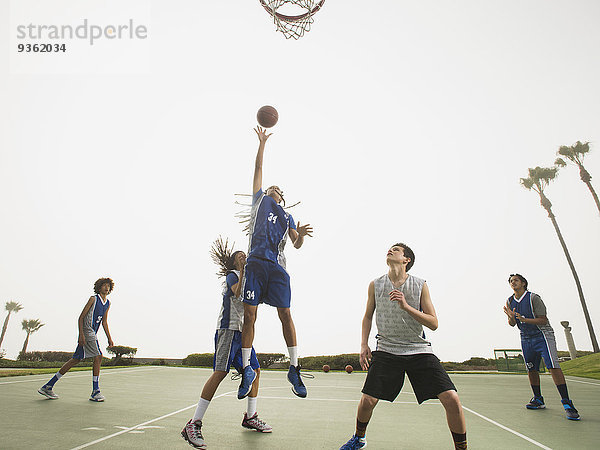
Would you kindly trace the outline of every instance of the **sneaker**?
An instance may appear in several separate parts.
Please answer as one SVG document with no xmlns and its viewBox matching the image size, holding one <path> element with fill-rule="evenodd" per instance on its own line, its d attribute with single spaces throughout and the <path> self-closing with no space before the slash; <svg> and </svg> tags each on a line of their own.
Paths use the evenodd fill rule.
<svg viewBox="0 0 600 450">
<path fill-rule="evenodd" d="M 346 442 L 342 447 L 341 445 L 340 450 L 352 450 L 364 448 L 367 446 L 366 438 L 364 437 L 359 437 L 355 435 L 353 435 L 348 442 Z"/>
<path fill-rule="evenodd" d="M 186 440 L 190 446 L 200 449 L 206 449 L 207 445 L 204 440 L 201 430 L 202 424 L 202 420 L 191 421 L 194 419 L 190 419 L 181 432 L 182 438 Z"/>
<path fill-rule="evenodd" d="M 60 397 L 54 393 L 52 387 L 45 385 L 38 389 L 39 393 L 45 396 L 50 399 L 57 399 Z"/>
<path fill-rule="evenodd" d="M 92 393 L 89 399 L 91 401 L 99 402 L 103 402 L 105 399 L 105 398 L 98 389 L 97 391 L 92 392 Z"/>
<path fill-rule="evenodd" d="M 294 394 L 304 399 L 307 395 L 307 390 L 301 379 L 300 366 L 290 366 L 287 377 L 289 382 L 292 384 L 292 390 Z"/>
<path fill-rule="evenodd" d="M 246 397 L 250 392 L 253 383 L 256 377 L 256 373 L 251 366 L 247 366 L 243 369 L 242 376 L 242 380 L 239 387 L 238 392 L 238 399 L 242 399 Z"/>
<path fill-rule="evenodd" d="M 532 410 L 540 409 L 544 409 L 545 407 L 543 397 L 536 397 L 534 396 L 526 406 L 527 409 L 534 409 Z"/>
<path fill-rule="evenodd" d="M 561 400 L 562 403 L 566 413 L 567 419 L 572 420 L 580 420 L 580 416 L 578 412 L 573 405 L 572 401 L 568 399 L 565 399 Z"/>
<path fill-rule="evenodd" d="M 245 412 L 242 424 L 243 427 L 265 433 L 269 433 L 272 432 L 272 427 L 265 422 L 259 418 L 256 412 L 252 417 L 248 418 L 247 414 Z"/>
</svg>

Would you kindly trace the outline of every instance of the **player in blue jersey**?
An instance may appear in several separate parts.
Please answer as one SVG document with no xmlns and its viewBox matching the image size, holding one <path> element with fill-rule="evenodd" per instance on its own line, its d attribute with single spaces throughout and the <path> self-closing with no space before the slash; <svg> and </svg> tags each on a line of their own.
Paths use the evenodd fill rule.
<svg viewBox="0 0 600 450">
<path fill-rule="evenodd" d="M 59 371 L 44 385 L 37 391 L 50 399 L 59 399 L 53 391 L 54 384 L 75 365 L 85 358 L 93 358 L 92 385 L 92 393 L 89 400 L 97 402 L 101 402 L 105 400 L 99 389 L 99 377 L 102 355 L 97 338 L 97 333 L 101 323 L 104 330 L 110 346 L 114 345 L 108 326 L 108 312 L 110 308 L 110 302 L 107 297 L 114 287 L 114 281 L 109 278 L 99 278 L 94 285 L 94 291 L 96 295 L 90 297 L 78 319 L 78 327 L 79 331 L 77 348 L 71 359 L 63 365 Z"/>
<path fill-rule="evenodd" d="M 218 387 L 233 365 L 240 374 L 243 370 L 241 352 L 241 332 L 244 313 L 244 308 L 240 296 L 246 256 L 243 251 L 232 252 L 228 247 L 227 242 L 223 243 L 222 239 L 218 239 L 213 245 L 210 255 L 220 268 L 218 275 L 226 277 L 223 287 L 222 305 L 217 324 L 217 330 L 215 336 L 215 351 L 213 359 L 213 373 L 205 383 L 194 416 L 190 419 L 181 432 L 182 437 L 194 448 L 207 448 L 201 429 L 204 415 Z M 242 422 L 243 427 L 265 433 L 271 432 L 272 428 L 257 416 L 257 401 L 260 367 L 253 347 L 251 351 L 250 366 L 256 374 L 247 402 L 247 410 L 244 415 Z"/>
<path fill-rule="evenodd" d="M 246 265 L 243 287 L 244 311 L 244 322 L 242 334 L 242 355 L 244 366 L 243 378 L 238 391 L 238 398 L 243 399 L 250 391 L 255 374 L 250 365 L 250 357 L 258 304 L 265 303 L 277 308 L 290 358 L 290 367 L 288 373 L 288 379 L 292 385 L 293 392 L 300 397 L 306 397 L 307 391 L 301 379 L 295 327 L 290 311 L 291 292 L 290 287 L 290 278 L 285 268 L 285 257 L 283 252 L 288 236 L 295 248 L 301 248 L 305 236 L 311 236 L 312 230 L 311 225 L 296 226 L 292 217 L 279 203 L 284 202 L 282 190 L 277 186 L 271 186 L 263 193 L 262 186 L 262 174 L 263 156 L 266 142 L 270 135 L 262 128 L 258 126 L 255 130 L 259 139 L 259 146 L 255 162 L 252 205 L 249 227 L 250 238 L 248 259 Z"/>
<path fill-rule="evenodd" d="M 546 308 L 540 296 L 529 291 L 527 279 L 519 274 L 510 274 L 508 281 L 514 292 L 508 299 L 503 309 L 508 318 L 508 324 L 512 327 L 516 326 L 520 329 L 521 343 L 530 383 L 534 396 L 526 406 L 529 409 L 541 409 L 545 408 L 544 400 L 541 394 L 539 371 L 539 367 L 542 357 L 561 396 L 561 401 L 565 410 L 567 418 L 571 420 L 579 420 L 580 416 L 569 397 L 564 375 L 560 367 L 557 353 L 557 349 L 553 329 L 550 325 L 547 317 Z"/>
</svg>

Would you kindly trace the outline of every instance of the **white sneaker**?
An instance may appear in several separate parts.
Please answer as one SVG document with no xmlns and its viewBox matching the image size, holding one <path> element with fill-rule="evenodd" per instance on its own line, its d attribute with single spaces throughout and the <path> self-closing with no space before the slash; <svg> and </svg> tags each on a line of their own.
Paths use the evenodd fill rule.
<svg viewBox="0 0 600 450">
<path fill-rule="evenodd" d="M 207 445 L 204 440 L 201 430 L 202 425 L 202 421 L 198 420 L 194 422 L 190 419 L 181 432 L 181 436 L 187 441 L 189 445 L 195 448 L 202 449 L 206 449 Z"/>
<path fill-rule="evenodd" d="M 54 393 L 52 387 L 49 387 L 45 385 L 38 389 L 38 393 L 39 393 L 45 396 L 50 399 L 57 399 L 60 397 Z"/>
<path fill-rule="evenodd" d="M 269 433 L 272 432 L 272 427 L 265 422 L 259 418 L 256 412 L 252 417 L 248 418 L 247 414 L 245 412 L 242 424 L 243 427 L 265 433 Z"/>
<path fill-rule="evenodd" d="M 91 401 L 99 402 L 103 402 L 105 399 L 105 398 L 101 393 L 99 390 L 98 391 L 92 392 L 92 393 L 89 399 Z"/>
</svg>

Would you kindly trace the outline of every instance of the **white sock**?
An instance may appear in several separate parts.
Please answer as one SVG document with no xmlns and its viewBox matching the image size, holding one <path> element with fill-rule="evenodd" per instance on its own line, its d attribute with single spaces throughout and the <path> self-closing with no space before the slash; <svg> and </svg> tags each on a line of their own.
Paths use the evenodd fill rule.
<svg viewBox="0 0 600 450">
<path fill-rule="evenodd" d="M 192 420 L 193 422 L 197 420 L 202 420 L 203 417 L 211 401 L 200 398 L 195 412 Z"/>
<path fill-rule="evenodd" d="M 250 365 L 251 350 L 253 349 L 249 348 L 242 348 L 242 360 L 243 366 L 244 368 Z"/>
<path fill-rule="evenodd" d="M 293 366 L 298 366 L 298 351 L 297 346 L 292 346 L 294 347 L 288 347 L 288 350 L 290 358 L 290 365 Z"/>
<path fill-rule="evenodd" d="M 58 371 L 55 375 L 58 381 L 63 375 L 64 374 L 62 374 Z"/>
<path fill-rule="evenodd" d="M 256 413 L 257 401 L 257 397 L 252 397 L 248 396 L 247 409 L 247 417 L 250 418 Z"/>
</svg>

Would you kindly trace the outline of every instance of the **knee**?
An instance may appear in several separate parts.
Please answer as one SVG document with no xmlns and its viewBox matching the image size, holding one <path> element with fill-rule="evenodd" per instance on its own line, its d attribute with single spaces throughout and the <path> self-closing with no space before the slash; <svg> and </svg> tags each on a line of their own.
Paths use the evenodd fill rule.
<svg viewBox="0 0 600 450">
<path fill-rule="evenodd" d="M 361 398 L 360 403 L 359 405 L 361 409 L 366 409 L 371 410 L 375 407 L 378 402 L 378 399 L 370 396 L 366 394 L 363 394 Z"/>
<path fill-rule="evenodd" d="M 278 313 L 280 320 L 284 323 L 288 323 L 292 322 L 292 318 L 290 310 L 290 308 L 278 308 Z"/>
<path fill-rule="evenodd" d="M 457 413 L 461 411 L 462 409 L 459 397 L 456 391 L 450 390 L 442 393 L 438 395 L 439 400 L 447 411 L 450 412 Z"/>
</svg>

